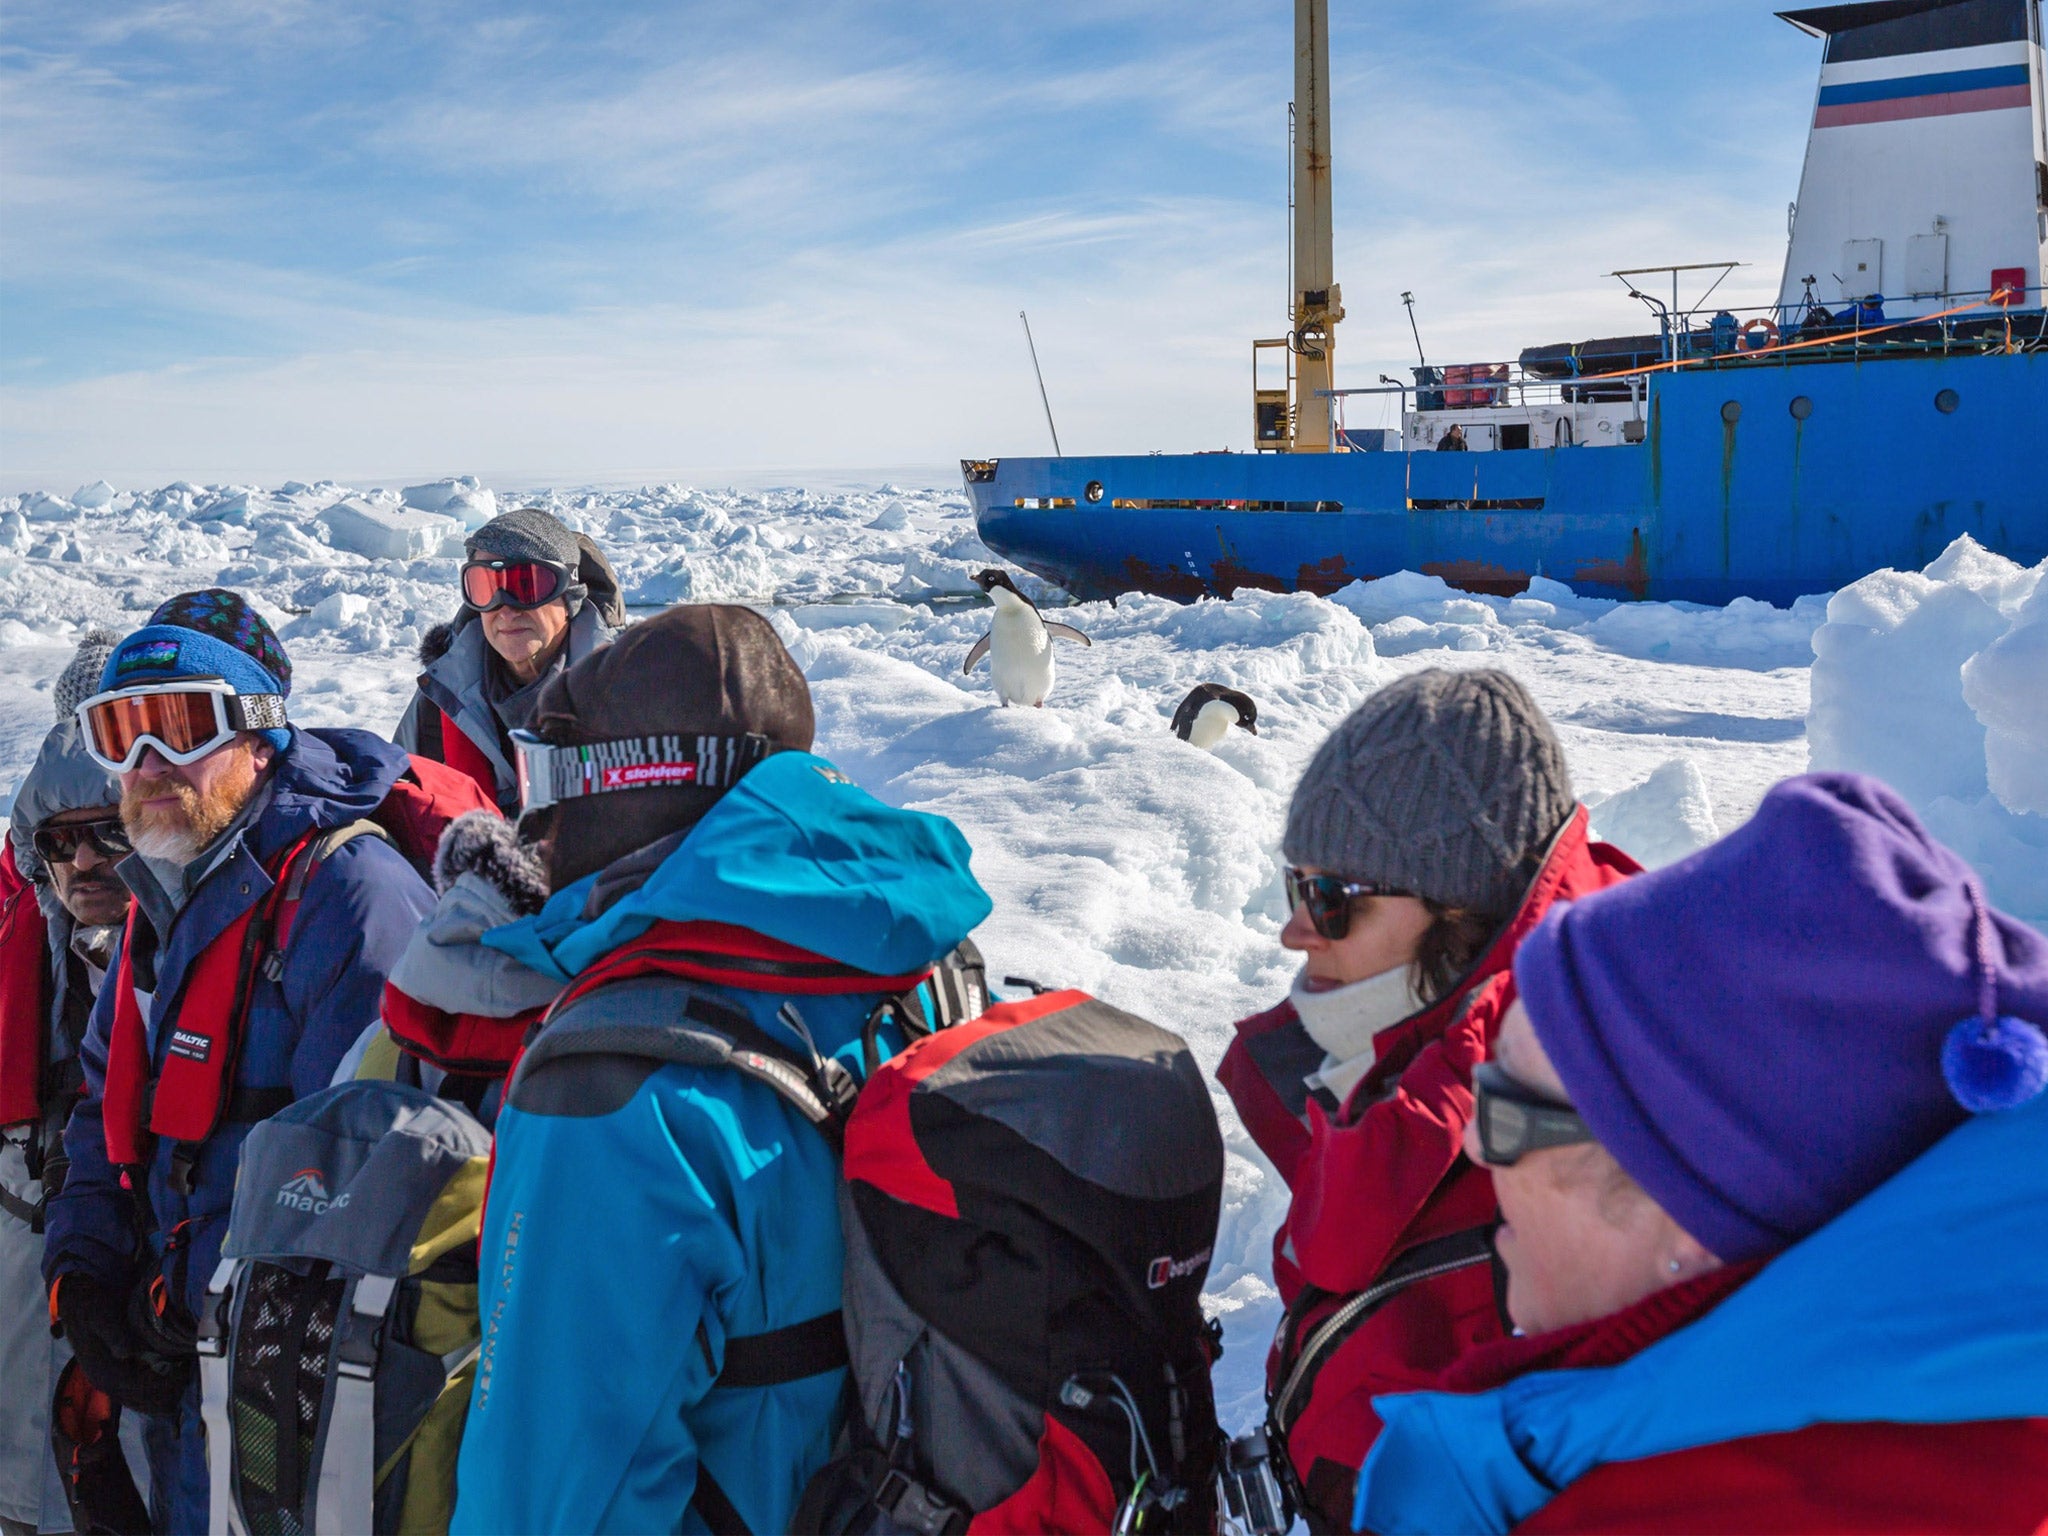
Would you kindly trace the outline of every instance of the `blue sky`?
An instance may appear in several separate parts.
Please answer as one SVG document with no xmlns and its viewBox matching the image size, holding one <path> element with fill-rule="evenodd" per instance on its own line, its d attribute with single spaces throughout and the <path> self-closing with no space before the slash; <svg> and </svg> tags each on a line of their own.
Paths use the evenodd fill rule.
<svg viewBox="0 0 2048 1536">
<path fill-rule="evenodd" d="M 332 0 L 11 0 L 0 14 L 0 471 L 9 489 L 90 479 L 385 477 L 473 471 L 508 481 L 613 480 L 721 469 L 912 464 L 1045 447 L 1017 316 L 1028 307 L 1069 452 L 1246 446 L 1248 340 L 1283 329 L 1285 112 L 1291 88 L 1290 3 L 1147 0 L 546 5 Z M 1339 382 L 1362 383 L 1411 355 L 1398 292 L 1414 289 L 1425 340 L 1440 359 L 1510 357 L 1525 344 L 1638 328 L 1641 313 L 1602 272 L 1661 261 L 1750 260 L 1728 291 L 1762 300 L 1774 292 L 1818 64 L 1818 46 L 1748 0 L 1332 0 L 1337 266 L 1350 316 L 1339 334 Z"/>
</svg>

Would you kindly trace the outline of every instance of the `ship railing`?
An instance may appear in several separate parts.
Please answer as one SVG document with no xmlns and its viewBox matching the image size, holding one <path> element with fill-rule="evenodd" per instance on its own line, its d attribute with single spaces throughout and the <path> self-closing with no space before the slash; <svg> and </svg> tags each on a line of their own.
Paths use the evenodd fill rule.
<svg viewBox="0 0 2048 1536">
<path fill-rule="evenodd" d="M 1578 377 L 1559 378 L 1532 374 L 1518 364 L 1490 365 L 1495 371 L 1486 377 L 1449 384 L 1434 382 L 1414 385 L 1382 374 L 1379 385 L 1315 392 L 1339 402 L 1333 447 L 1342 446 L 1349 429 L 1345 422 L 1344 402 L 1353 397 L 1399 397 L 1404 420 L 1410 411 L 1409 397 L 1414 396 L 1414 410 L 1454 418 L 1468 411 L 1487 410 L 1497 422 L 1502 409 L 1523 415 L 1532 430 L 1531 446 L 1569 445 L 1572 428 L 1567 424 L 1556 443 L 1537 443 L 1533 437 L 1543 411 L 1556 412 L 1595 402 L 1630 406 L 1632 419 L 1640 420 L 1644 413 L 1652 367 Z M 1447 401 L 1444 397 L 1452 393 L 1484 398 Z"/>
<path fill-rule="evenodd" d="M 2048 290 L 2017 270 L 1997 287 L 1929 295 L 1839 301 L 1832 307 L 1804 295 L 1793 303 L 1739 308 L 1707 305 L 1659 315 L 1665 362 L 1738 362 L 1786 353 L 1811 354 L 1799 360 L 1909 352 L 1948 354 L 2038 346 L 2048 335 Z M 1915 313 L 1899 314 L 1900 307 L 1913 307 Z"/>
</svg>

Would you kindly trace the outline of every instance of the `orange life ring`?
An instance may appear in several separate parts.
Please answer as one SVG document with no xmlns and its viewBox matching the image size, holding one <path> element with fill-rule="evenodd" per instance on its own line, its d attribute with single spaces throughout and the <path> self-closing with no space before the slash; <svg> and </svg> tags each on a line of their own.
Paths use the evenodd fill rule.
<svg viewBox="0 0 2048 1536">
<path fill-rule="evenodd" d="M 1764 350 L 1776 345 L 1779 340 L 1780 332 L 1774 321 L 1766 317 L 1752 317 L 1741 325 L 1739 334 L 1743 349 L 1750 351 Z M 1760 341 L 1752 341 L 1752 335 L 1760 329 L 1764 338 Z"/>
</svg>

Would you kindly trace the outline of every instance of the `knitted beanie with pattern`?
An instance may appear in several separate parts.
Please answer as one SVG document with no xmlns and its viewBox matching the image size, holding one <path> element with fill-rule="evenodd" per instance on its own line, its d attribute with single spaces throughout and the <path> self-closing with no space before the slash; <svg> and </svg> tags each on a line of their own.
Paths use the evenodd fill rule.
<svg viewBox="0 0 2048 1536">
<path fill-rule="evenodd" d="M 53 685 L 52 700 L 56 719 L 61 722 L 71 718 L 81 702 L 100 691 L 100 680 L 109 656 L 122 638 L 110 629 L 90 625 L 73 658 Z"/>
<path fill-rule="evenodd" d="M 1575 809 L 1562 749 L 1547 720 L 1522 685 L 1502 670 L 1430 670 L 1407 676 L 1377 691 L 1337 727 L 1318 750 L 1294 791 L 1282 846 L 1289 862 L 1399 889 L 1450 906 L 1503 915 L 1515 907 L 1548 846 Z"/>
</svg>

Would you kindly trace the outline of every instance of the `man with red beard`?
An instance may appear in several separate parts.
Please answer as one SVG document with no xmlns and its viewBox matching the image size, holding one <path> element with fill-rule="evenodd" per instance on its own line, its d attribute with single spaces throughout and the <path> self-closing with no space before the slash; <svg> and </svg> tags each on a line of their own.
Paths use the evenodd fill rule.
<svg viewBox="0 0 2048 1536">
<path fill-rule="evenodd" d="M 193 1319 L 220 1254 L 242 1143 L 251 1124 L 327 1084 L 353 1041 L 376 1016 L 385 975 L 432 902 L 424 881 L 382 836 L 357 834 L 410 764 L 407 754 L 365 731 L 300 729 L 285 720 L 292 667 L 270 626 L 237 594 L 216 589 L 174 597 L 115 649 L 76 718 L 89 751 L 121 779 L 121 819 L 134 852 L 118 868 L 135 898 L 111 980 L 101 991 L 84 1044 L 85 1090 L 64 1134 L 70 1176 L 48 1205 L 45 1268 L 54 1314 L 92 1383 L 149 1419 L 153 1526 L 183 1533 L 207 1529 L 208 1484 L 193 1360 Z"/>
</svg>

